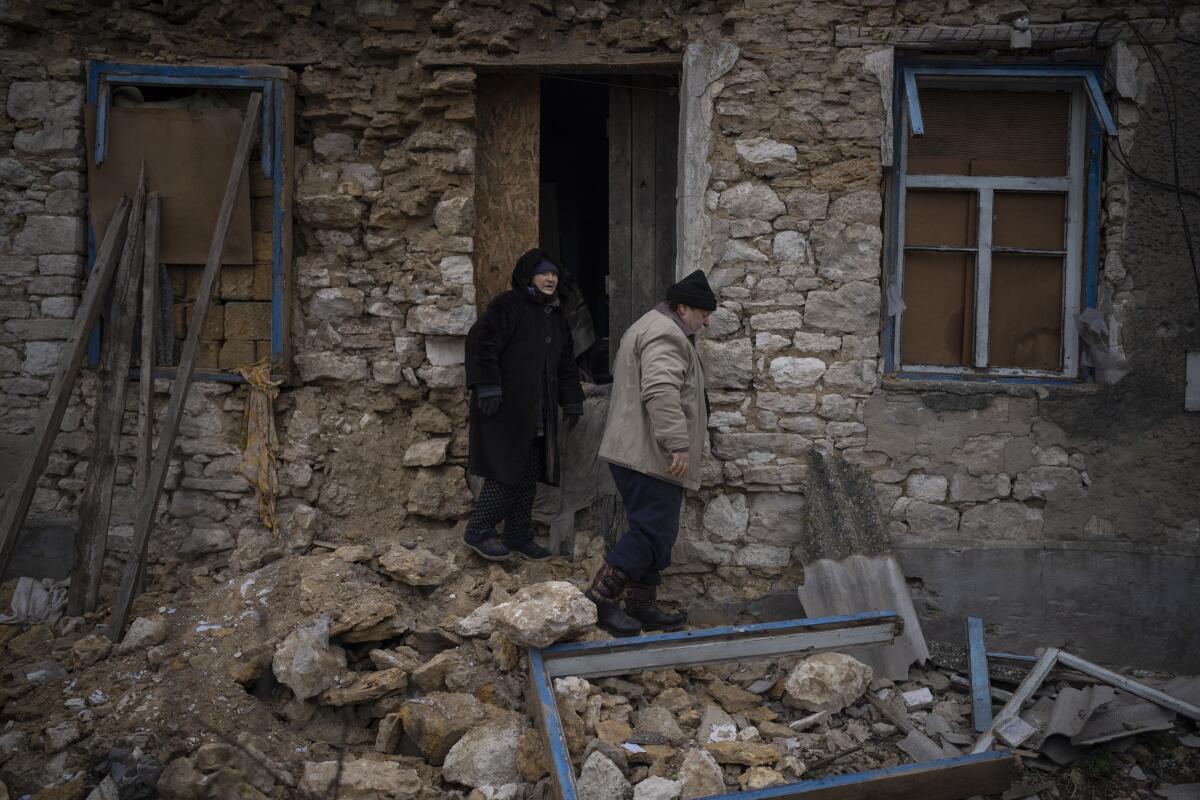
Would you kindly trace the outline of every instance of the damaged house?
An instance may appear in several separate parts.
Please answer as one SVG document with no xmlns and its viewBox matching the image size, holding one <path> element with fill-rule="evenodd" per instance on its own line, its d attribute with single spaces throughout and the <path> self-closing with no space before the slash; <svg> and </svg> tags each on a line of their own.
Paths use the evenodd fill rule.
<svg viewBox="0 0 1200 800">
<path fill-rule="evenodd" d="M 1186 4 L 1055 0 L 797 0 L 388 0 L 9 2 L 0 3 L 0 464 L 5 608 L 16 590 L 27 615 L 0 627 L 6 661 L 39 664 L 39 683 L 6 676 L 0 773 L 30 795 L 43 786 L 96 786 L 96 763 L 191 755 L 208 731 L 271 733 L 275 770 L 303 774 L 314 797 L 331 784 L 339 741 L 387 754 L 420 739 L 421 765 L 388 773 L 368 797 L 496 796 L 477 762 L 441 771 L 455 741 L 525 735 L 520 714 L 484 722 L 480 703 L 520 710 L 525 686 L 519 636 L 473 612 L 535 582 L 584 582 L 624 521 L 597 449 L 616 341 L 678 276 L 704 269 L 720 301 L 700 345 L 711 406 L 702 491 L 689 495 L 663 598 L 689 606 L 693 625 L 730 625 L 889 608 L 827 608 L 811 580 L 815 560 L 891 554 L 926 640 L 960 642 L 966 616 L 985 619 L 989 648 L 1024 653 L 1052 644 L 1104 664 L 1195 674 L 1200 666 L 1200 466 L 1200 274 L 1193 231 L 1200 180 L 1200 9 Z M 534 245 L 556 254 L 573 278 L 576 357 L 589 379 L 583 424 L 564 435 L 564 488 L 540 493 L 535 510 L 557 560 L 508 570 L 469 558 L 460 541 L 469 504 L 463 338 L 489 299 L 506 288 L 515 257 Z M 331 640 L 324 671 L 378 675 L 369 686 L 289 675 L 290 653 Z M 76 692 L 61 667 L 96 671 L 84 722 L 46 724 Z M 571 683 L 557 701 L 581 719 L 608 694 Z M 441 730 L 402 702 L 413 693 L 444 692 Z M 272 772 L 253 791 L 281 797 L 301 789 Z M 95 625 L 113 625 L 127 637 L 108 658 Z M 529 767 L 509 782 L 545 786 L 547 770 Z M 726 725 L 698 704 L 691 726 Z M 726 774 L 727 791 L 771 785 Z M 685 684 L 636 684 L 649 699 Z M 654 752 L 622 766 L 656 770 Z M 604 753 L 627 738 L 609 726 Z M 87 292 L 106 267 L 112 285 Z"/>
</svg>

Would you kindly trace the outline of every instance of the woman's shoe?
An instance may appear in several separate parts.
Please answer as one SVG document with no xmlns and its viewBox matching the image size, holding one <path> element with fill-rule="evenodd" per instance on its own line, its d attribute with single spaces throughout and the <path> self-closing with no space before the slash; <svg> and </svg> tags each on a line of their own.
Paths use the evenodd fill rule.
<svg viewBox="0 0 1200 800">
<path fill-rule="evenodd" d="M 521 544 L 514 544 L 510 542 L 502 542 L 511 553 L 523 559 L 531 561 L 544 561 L 553 558 L 553 553 L 540 545 L 531 539 L 526 542 Z"/>
<path fill-rule="evenodd" d="M 493 528 L 489 531 L 480 531 L 475 534 L 468 532 L 464 533 L 464 543 L 479 556 L 490 561 L 504 561 L 512 557 L 512 552 L 502 541 Z"/>
</svg>

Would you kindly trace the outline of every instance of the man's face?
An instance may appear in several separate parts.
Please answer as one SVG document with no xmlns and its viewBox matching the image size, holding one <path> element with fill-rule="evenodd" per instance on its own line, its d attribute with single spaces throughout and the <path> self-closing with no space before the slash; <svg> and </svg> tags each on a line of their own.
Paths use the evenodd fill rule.
<svg viewBox="0 0 1200 800">
<path fill-rule="evenodd" d="M 707 327 L 711 311 L 694 308 L 685 304 L 679 304 L 677 311 L 679 317 L 690 330 L 697 331 Z"/>
<path fill-rule="evenodd" d="M 533 286 L 541 293 L 547 295 L 553 295 L 558 285 L 558 274 L 554 272 L 543 272 L 535 275 L 532 280 Z"/>
</svg>

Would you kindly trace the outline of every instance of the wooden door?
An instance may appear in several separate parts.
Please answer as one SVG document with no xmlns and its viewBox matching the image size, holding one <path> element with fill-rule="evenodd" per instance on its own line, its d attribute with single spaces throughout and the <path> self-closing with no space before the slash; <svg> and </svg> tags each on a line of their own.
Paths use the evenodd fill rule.
<svg viewBox="0 0 1200 800">
<path fill-rule="evenodd" d="M 611 87 L 609 98 L 609 316 L 610 360 L 615 354 L 620 337 L 633 322 L 662 299 L 675 276 L 676 238 L 675 216 L 678 139 L 678 82 L 675 76 L 635 76 Z"/>
</svg>

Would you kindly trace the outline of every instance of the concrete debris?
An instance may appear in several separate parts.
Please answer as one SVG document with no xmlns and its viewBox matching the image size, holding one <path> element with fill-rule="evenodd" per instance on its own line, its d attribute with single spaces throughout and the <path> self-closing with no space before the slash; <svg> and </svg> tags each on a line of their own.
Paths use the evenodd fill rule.
<svg viewBox="0 0 1200 800">
<path fill-rule="evenodd" d="M 167 636 L 167 621 L 164 617 L 156 615 L 151 617 L 140 617 L 134 620 L 130 625 L 118 648 L 118 653 L 127 653 L 148 648 L 162 642 Z"/>
<path fill-rule="evenodd" d="M 520 736 L 531 725 L 525 716 L 507 711 L 496 720 L 487 723 L 468 732 L 452 746 L 446 756 L 443 767 L 443 775 L 446 780 L 471 787 L 495 786 L 521 782 L 521 776 L 516 757 Z"/>
<path fill-rule="evenodd" d="M 405 800 L 418 797 L 423 785 L 418 773 L 397 763 L 358 759 L 347 761 L 339 766 L 338 761 L 306 762 L 298 788 L 309 796 L 316 797 L 330 796 L 331 788 L 337 779 L 339 787 L 338 797 L 347 800 Z"/>
<path fill-rule="evenodd" d="M 851 656 L 838 653 L 819 653 L 805 659 L 790 672 L 785 683 L 785 690 L 788 700 L 797 707 L 812 712 L 828 711 L 837 714 L 864 694 L 872 680 L 873 674 L 871 668 Z"/>
<path fill-rule="evenodd" d="M 679 780 L 681 784 L 680 800 L 692 800 L 710 795 L 724 793 L 723 771 L 711 754 L 704 750 L 692 749 L 686 753 L 679 772 Z"/>
<path fill-rule="evenodd" d="M 510 600 L 494 607 L 491 616 L 497 630 L 520 646 L 544 648 L 558 641 L 578 635 L 592 629 L 596 620 L 596 606 L 573 584 L 563 581 L 549 581 L 520 589 Z"/>
<path fill-rule="evenodd" d="M 621 770 L 608 758 L 600 752 L 593 752 L 586 761 L 576 783 L 578 797 L 582 800 L 629 800 L 633 795 L 633 788 L 626 779 Z"/>
<path fill-rule="evenodd" d="M 344 649 L 329 643 L 329 621 L 326 615 L 315 622 L 298 628 L 286 637 L 276 650 L 271 664 L 276 680 L 290 688 L 300 701 L 316 696 L 332 686 L 348 665 Z"/>
</svg>

